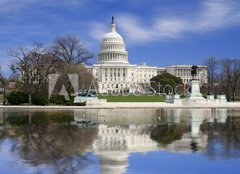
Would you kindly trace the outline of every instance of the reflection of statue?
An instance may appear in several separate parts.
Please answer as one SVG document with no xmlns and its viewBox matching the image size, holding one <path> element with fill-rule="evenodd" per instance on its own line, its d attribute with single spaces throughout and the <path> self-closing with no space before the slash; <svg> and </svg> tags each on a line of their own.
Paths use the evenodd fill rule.
<svg viewBox="0 0 240 174">
<path fill-rule="evenodd" d="M 193 152 L 195 152 L 199 150 L 198 147 L 198 143 L 194 141 L 196 140 L 193 139 L 190 145 Z"/>
<path fill-rule="evenodd" d="M 193 65 L 191 68 L 191 75 L 193 79 L 195 79 L 197 74 L 197 70 L 198 66 L 197 65 Z"/>
</svg>

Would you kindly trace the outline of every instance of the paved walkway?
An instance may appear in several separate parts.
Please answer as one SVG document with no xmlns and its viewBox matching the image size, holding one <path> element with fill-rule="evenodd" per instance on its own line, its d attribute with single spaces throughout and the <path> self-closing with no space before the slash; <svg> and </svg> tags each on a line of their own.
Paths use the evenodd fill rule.
<svg viewBox="0 0 240 174">
<path fill-rule="evenodd" d="M 103 108 L 107 109 L 116 108 L 239 108 L 240 110 L 240 102 L 236 102 L 218 103 L 192 103 L 187 103 L 183 104 L 181 103 L 174 103 L 176 104 L 171 103 L 159 102 L 106 102 L 108 103 L 103 103 L 98 105 L 80 106 L 11 106 L 5 106 L 1 105 L 0 108 L 19 109 L 67 109 L 95 109 L 93 108 L 99 109 Z"/>
</svg>

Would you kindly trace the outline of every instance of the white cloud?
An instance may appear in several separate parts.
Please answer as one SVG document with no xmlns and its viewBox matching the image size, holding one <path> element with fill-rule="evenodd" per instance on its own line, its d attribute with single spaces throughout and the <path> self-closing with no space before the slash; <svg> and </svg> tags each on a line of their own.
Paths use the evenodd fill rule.
<svg viewBox="0 0 240 174">
<path fill-rule="evenodd" d="M 60 6 L 69 7 L 69 6 L 72 8 L 81 7 L 85 2 L 86 4 L 87 0 L 60 0 L 62 1 L 56 0 L 0 0 L 0 14 L 3 13 L 10 13 L 17 12 L 22 9 L 28 7 L 32 5 L 36 5 L 30 9 L 34 11 L 37 7 L 44 5 L 51 6 Z"/>
<path fill-rule="evenodd" d="M 141 43 L 156 41 L 160 41 L 172 39 L 177 39 L 182 37 L 186 34 L 193 33 L 197 33 L 210 32 L 240 24 L 240 1 L 236 0 L 203 0 L 201 6 L 201 8 L 197 11 L 193 9 L 187 16 L 176 16 L 164 15 L 154 16 L 150 25 L 145 23 L 140 17 L 128 13 L 117 15 L 117 23 L 118 27 L 122 30 L 122 33 L 126 38 L 128 42 Z M 91 25 L 98 28 L 92 28 L 93 39 L 94 38 L 98 40 L 103 36 L 105 30 L 106 33 L 105 27 L 98 24 L 99 26 Z"/>
<path fill-rule="evenodd" d="M 102 40 L 103 37 L 109 29 L 108 29 L 106 25 L 102 24 L 103 23 L 95 22 L 96 23 L 91 22 L 89 25 L 89 27 L 91 30 L 89 31 L 89 35 L 95 40 L 99 41 Z"/>
</svg>

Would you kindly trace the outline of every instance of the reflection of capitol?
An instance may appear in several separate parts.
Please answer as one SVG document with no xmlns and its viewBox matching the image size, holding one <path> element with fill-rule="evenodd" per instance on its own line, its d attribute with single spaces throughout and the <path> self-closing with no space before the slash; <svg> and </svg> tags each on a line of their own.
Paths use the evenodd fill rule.
<svg viewBox="0 0 240 174">
<path fill-rule="evenodd" d="M 74 117 L 75 121 L 79 122 L 83 119 L 89 118 L 99 123 L 98 130 L 98 134 L 97 138 L 93 144 L 93 150 L 99 157 L 99 162 L 101 169 L 101 173 L 107 174 L 110 173 L 124 173 L 128 165 L 128 159 L 129 153 L 134 152 L 146 152 L 152 150 L 158 150 L 157 143 L 149 138 L 149 135 L 155 120 L 156 120 L 156 110 L 148 109 L 144 110 L 144 109 L 133 110 L 135 109 L 124 110 L 114 109 L 115 110 L 103 109 L 98 110 L 75 110 Z M 133 118 L 132 115 L 136 115 Z"/>
<path fill-rule="evenodd" d="M 0 148 L 4 146 L 4 142 L 8 141 L 9 151 L 4 150 L 4 154 L 17 154 L 17 162 L 21 161 L 25 164 L 33 166 L 45 165 L 52 166 L 54 171 L 48 173 L 62 173 L 67 170 L 66 174 L 78 171 L 83 171 L 92 159 L 88 157 L 90 151 L 97 156 L 98 162 L 102 173 L 123 173 L 127 172 L 131 173 L 129 165 L 129 160 L 131 165 L 133 153 L 142 153 L 151 156 L 150 152 L 157 153 L 160 151 L 166 151 L 172 153 L 189 153 L 198 151 L 202 151 L 211 159 L 218 157 L 235 157 L 239 158 L 239 131 L 240 119 L 236 117 L 240 115 L 239 110 L 213 109 L 195 109 L 191 110 L 183 109 L 93 109 L 77 109 L 73 112 L 65 111 L 51 111 L 51 112 L 27 111 L 24 115 L 18 110 L 14 111 L 4 110 L 0 110 L 0 139 L 2 142 Z M 15 141 L 9 142 L 9 138 Z M 13 145 L 17 147 L 12 150 Z M 75 122 L 73 122 L 73 114 Z M 88 129 L 84 128 L 91 127 Z"/>
<path fill-rule="evenodd" d="M 128 159 L 129 153 L 134 152 L 145 152 L 157 149 L 157 143 L 149 138 L 149 131 L 147 126 L 143 126 L 139 125 L 140 126 L 131 125 L 127 127 L 123 126 L 115 126 L 99 125 L 98 139 L 94 142 L 93 147 L 94 153 L 98 154 L 100 162 L 102 173 L 124 173 L 128 164 Z"/>
<path fill-rule="evenodd" d="M 181 109 L 113 109 L 101 109 L 99 110 L 74 110 L 74 118 L 77 122 L 83 119 L 89 119 L 93 120 L 99 124 L 98 129 L 98 134 L 97 138 L 93 144 L 93 151 L 98 155 L 102 173 L 123 173 L 126 171 L 128 164 L 128 157 L 130 153 L 136 152 L 145 153 L 151 151 L 159 151 L 182 152 L 191 152 L 195 149 L 200 150 L 206 149 L 208 136 L 201 132 L 200 127 L 203 122 L 212 123 L 216 121 L 219 123 L 224 123 L 227 117 L 227 110 L 223 109 L 219 110 L 217 109 L 213 110 L 209 109 L 204 110 L 200 109 L 189 110 Z M 180 139 L 172 141 L 171 143 L 164 145 L 150 138 L 151 132 L 155 127 L 165 125 L 171 127 L 171 125 L 175 125 L 179 127 L 183 126 L 189 128 L 190 131 L 184 131 Z"/>
</svg>

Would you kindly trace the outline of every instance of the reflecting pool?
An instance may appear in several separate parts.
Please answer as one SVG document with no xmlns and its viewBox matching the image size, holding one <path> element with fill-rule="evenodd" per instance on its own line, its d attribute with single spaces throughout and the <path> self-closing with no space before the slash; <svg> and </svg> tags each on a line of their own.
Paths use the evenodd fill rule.
<svg viewBox="0 0 240 174">
<path fill-rule="evenodd" d="M 12 109 L 0 109 L 0 173 L 9 174 L 46 174 L 58 173 L 91 174 L 160 174 L 158 173 L 171 174 L 179 173 L 186 174 L 224 174 L 228 173 L 233 174 L 238 174 L 240 170 L 240 110 L 214 109 L 85 109 L 63 110 L 34 110 Z"/>
</svg>

